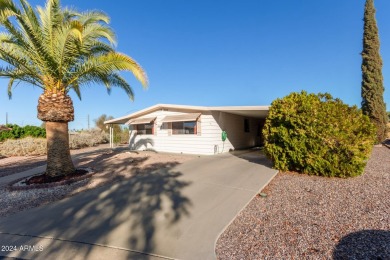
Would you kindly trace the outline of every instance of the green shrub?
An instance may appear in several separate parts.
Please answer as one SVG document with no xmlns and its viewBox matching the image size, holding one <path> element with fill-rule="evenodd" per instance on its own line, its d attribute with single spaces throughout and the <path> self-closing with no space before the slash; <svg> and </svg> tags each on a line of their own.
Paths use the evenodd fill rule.
<svg viewBox="0 0 390 260">
<path fill-rule="evenodd" d="M 46 136 L 46 130 L 44 128 L 40 127 L 27 125 L 23 128 L 24 132 L 24 137 L 29 136 L 34 137 L 38 137 L 45 138 Z"/>
<path fill-rule="evenodd" d="M 17 139 L 26 137 L 31 136 L 29 137 L 45 138 L 46 136 L 46 131 L 44 128 L 40 127 L 27 125 L 23 127 L 21 127 L 15 124 L 7 124 L 9 125 L 5 125 L 13 130 L 0 132 L 0 141 L 3 141 L 9 139 Z"/>
<path fill-rule="evenodd" d="M 344 177 L 359 176 L 363 171 L 375 141 L 376 128 L 370 121 L 356 106 L 350 107 L 338 99 L 333 99 L 330 94 L 310 94 L 303 91 L 299 93 L 292 93 L 284 98 L 275 100 L 271 105 L 268 117 L 263 131 L 265 142 L 265 151 L 268 157 L 274 162 L 275 168 L 284 171 L 296 171 L 313 175 Z"/>
</svg>

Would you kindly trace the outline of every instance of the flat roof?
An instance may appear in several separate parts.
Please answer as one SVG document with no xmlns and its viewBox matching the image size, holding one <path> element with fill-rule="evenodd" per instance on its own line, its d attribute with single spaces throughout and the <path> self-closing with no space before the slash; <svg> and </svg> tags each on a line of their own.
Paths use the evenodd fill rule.
<svg viewBox="0 0 390 260">
<path fill-rule="evenodd" d="M 214 107 L 200 106 L 178 105 L 170 104 L 158 104 L 153 106 L 146 108 L 125 116 L 109 120 L 104 122 L 104 124 L 123 124 L 129 121 L 130 119 L 139 117 L 160 109 L 172 109 L 190 113 L 192 112 L 219 111 L 239 115 L 248 117 L 259 118 L 264 118 L 268 115 L 269 107 L 271 106 L 218 106 Z"/>
</svg>

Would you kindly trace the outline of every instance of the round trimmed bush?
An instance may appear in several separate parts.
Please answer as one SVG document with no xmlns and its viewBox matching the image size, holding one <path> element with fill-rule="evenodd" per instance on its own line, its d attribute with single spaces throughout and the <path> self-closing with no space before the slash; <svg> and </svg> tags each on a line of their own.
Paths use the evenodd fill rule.
<svg viewBox="0 0 390 260">
<path fill-rule="evenodd" d="M 338 99 L 334 99 L 330 94 L 311 94 L 304 91 L 300 93 L 292 93 L 284 98 L 275 100 L 272 104 L 263 131 L 265 142 L 265 154 L 273 161 L 276 168 L 282 171 L 295 171 L 312 175 L 318 175 L 332 177 L 350 177 L 362 174 L 375 142 L 376 128 L 370 121 L 356 106 L 350 107 Z"/>
</svg>

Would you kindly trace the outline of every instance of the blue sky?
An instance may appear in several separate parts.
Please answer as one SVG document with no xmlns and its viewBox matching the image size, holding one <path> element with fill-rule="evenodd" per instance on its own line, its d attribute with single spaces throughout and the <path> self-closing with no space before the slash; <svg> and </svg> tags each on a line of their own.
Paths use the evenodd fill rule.
<svg viewBox="0 0 390 260">
<path fill-rule="evenodd" d="M 62 0 L 62 6 L 73 6 L 80 10 L 100 9 L 112 18 L 111 25 L 117 33 L 118 43 L 117 50 L 131 56 L 141 64 L 148 74 L 150 85 L 148 90 L 143 90 L 140 84 L 128 73 L 123 74 L 135 90 L 135 101 L 131 102 L 123 91 L 115 88 L 109 96 L 103 86 L 93 86 L 83 89 L 81 101 L 71 92 L 75 108 L 75 121 L 70 124 L 70 128 L 87 128 L 89 114 L 91 127 L 94 119 L 103 114 L 119 117 L 158 103 L 213 106 L 236 105 L 269 105 L 274 99 L 288 95 L 291 91 L 328 92 L 351 105 L 360 105 L 361 64 L 364 0 L 331 0 L 323 1 L 301 0 L 256 0 L 252 1 L 210 0 L 185 1 L 179 0 L 108 1 L 104 0 L 88 1 Z M 8 100 L 6 90 L 7 80 L 1 79 L 0 84 L 0 124 L 4 124 L 7 111 L 10 123 L 39 125 L 40 121 L 36 117 L 36 106 L 41 90 L 27 85 L 19 86 L 14 90 L 12 100 Z M 383 73 L 386 87 L 390 88 L 390 6 L 389 0 L 375 0 L 381 43 L 381 52 L 384 62 Z M 390 104 L 390 90 L 385 91 L 385 102 Z M 33 0 L 32 5 L 43 5 L 44 1 Z"/>
</svg>

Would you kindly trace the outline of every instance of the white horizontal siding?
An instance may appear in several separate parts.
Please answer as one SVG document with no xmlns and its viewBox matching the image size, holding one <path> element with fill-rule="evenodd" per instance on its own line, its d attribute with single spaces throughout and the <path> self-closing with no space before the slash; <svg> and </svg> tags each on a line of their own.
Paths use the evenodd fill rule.
<svg viewBox="0 0 390 260">
<path fill-rule="evenodd" d="M 169 135 L 169 130 L 161 128 L 162 124 L 162 120 L 165 116 L 185 114 L 186 113 L 175 111 L 161 111 L 161 110 L 142 116 L 147 118 L 156 116 L 155 125 L 155 135 L 138 135 L 134 136 L 134 132 L 130 130 L 130 146 L 139 150 L 150 149 L 163 152 L 198 154 L 205 154 L 209 155 L 214 154 L 214 149 L 217 145 L 217 153 L 225 152 L 236 149 L 244 148 L 256 145 L 257 131 L 257 120 L 250 119 L 250 133 L 244 133 L 244 117 L 222 112 L 203 113 L 200 118 L 201 124 L 201 135 Z M 226 131 L 228 135 L 228 139 L 223 143 L 221 138 L 222 130 Z"/>
</svg>

